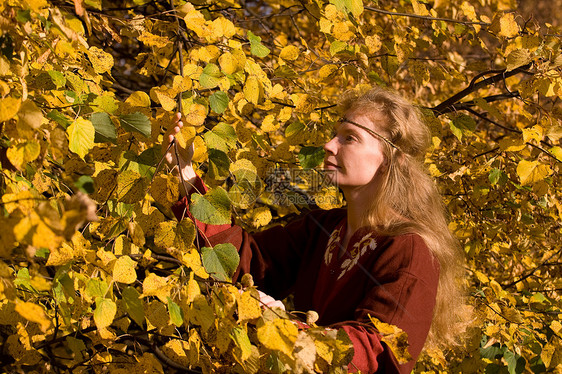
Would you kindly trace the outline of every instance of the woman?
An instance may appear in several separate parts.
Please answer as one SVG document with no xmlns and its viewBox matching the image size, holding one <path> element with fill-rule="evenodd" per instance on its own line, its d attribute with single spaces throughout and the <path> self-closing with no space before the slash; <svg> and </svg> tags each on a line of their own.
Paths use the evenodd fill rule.
<svg viewBox="0 0 562 374">
<path fill-rule="evenodd" d="M 274 298 L 281 299 L 292 293 L 296 310 L 316 310 L 319 316 L 318 324 L 344 328 L 352 340 L 355 354 L 348 370 L 369 373 L 410 372 L 424 345 L 447 345 L 455 340 L 455 325 L 462 310 L 462 297 L 456 283 L 462 256 L 454 239 L 448 229 L 439 193 L 424 168 L 423 160 L 430 136 L 416 109 L 399 95 L 380 88 L 374 88 L 359 97 L 348 97 L 343 104 L 344 117 L 336 126 L 335 136 L 325 146 L 325 168 L 345 196 L 346 208 L 327 211 L 314 211 L 283 227 L 278 226 L 251 235 L 233 225 L 213 226 L 197 223 L 212 245 L 229 241 L 239 249 L 241 260 L 236 276 L 250 272 L 259 288 Z M 399 327 L 408 334 L 409 351 L 414 360 L 400 366 L 369 321 L 369 315 Z M 191 168 L 190 149 L 184 162 L 179 160 L 183 177 L 199 189 L 205 188 Z M 184 198 L 173 208 L 179 217 L 183 216 L 188 200 Z M 171 141 L 182 125 L 179 121 L 166 140 Z M 173 154 L 167 154 L 168 163 L 173 161 Z"/>
</svg>

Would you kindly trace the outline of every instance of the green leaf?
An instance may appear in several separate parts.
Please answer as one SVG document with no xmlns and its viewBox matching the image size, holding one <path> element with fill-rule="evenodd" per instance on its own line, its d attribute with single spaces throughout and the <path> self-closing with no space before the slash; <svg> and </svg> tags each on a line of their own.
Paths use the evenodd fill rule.
<svg viewBox="0 0 562 374">
<path fill-rule="evenodd" d="M 240 357 L 239 357 L 241 361 L 244 361 L 250 357 L 252 349 L 251 348 L 251 343 L 245 330 L 240 327 L 234 327 L 232 330 L 230 335 L 236 346 L 240 349 L 241 353 Z"/>
<path fill-rule="evenodd" d="M 270 50 L 265 46 L 261 43 L 261 37 L 258 36 L 254 34 L 250 31 L 248 31 L 248 38 L 250 42 L 250 45 L 251 53 L 256 56 L 262 58 L 267 56 L 270 52 Z"/>
<path fill-rule="evenodd" d="M 142 326 L 145 321 L 144 308 L 139 292 L 133 287 L 130 286 L 125 288 L 122 292 L 122 299 L 124 303 L 125 309 L 129 315 L 137 325 Z"/>
<path fill-rule="evenodd" d="M 282 65 L 275 69 L 274 74 L 275 76 L 283 78 L 288 78 L 290 79 L 299 77 L 299 74 L 292 68 L 288 65 Z"/>
<path fill-rule="evenodd" d="M 347 47 L 347 43 L 337 40 L 336 40 L 332 42 L 330 46 L 330 54 L 333 56 L 338 53 L 345 50 Z"/>
<path fill-rule="evenodd" d="M 96 308 L 94 312 L 94 322 L 98 328 L 105 328 L 111 325 L 113 321 L 116 314 L 117 308 L 115 302 L 110 299 L 106 298 L 98 297 L 95 302 L 96 304 Z"/>
<path fill-rule="evenodd" d="M 363 11 L 363 0 L 330 0 L 331 4 L 335 5 L 338 10 L 345 13 L 352 13 L 357 18 Z"/>
<path fill-rule="evenodd" d="M 286 137 L 290 137 L 296 135 L 302 131 L 306 128 L 305 125 L 301 122 L 297 121 L 290 124 L 285 130 L 285 135 Z"/>
<path fill-rule="evenodd" d="M 219 67 L 216 64 L 210 63 L 205 66 L 199 78 L 199 82 L 202 88 L 213 88 L 219 85 L 220 80 L 221 72 Z"/>
<path fill-rule="evenodd" d="M 218 180 L 224 179 L 229 175 L 229 171 L 230 161 L 227 154 L 221 150 L 215 149 L 208 149 L 208 176 L 213 179 Z"/>
<path fill-rule="evenodd" d="M 111 142 L 116 144 L 117 139 L 117 135 L 116 131 L 115 126 L 111 120 L 110 116 L 104 112 L 97 112 L 92 114 L 90 119 L 95 129 L 95 143 L 107 142 Z"/>
<path fill-rule="evenodd" d="M 73 152 L 77 154 L 82 158 L 85 156 L 94 145 L 95 133 L 95 129 L 91 121 L 85 119 L 80 117 L 70 125 L 66 130 L 69 137 L 69 149 Z"/>
<path fill-rule="evenodd" d="M 226 224 L 231 224 L 231 213 L 230 208 L 231 204 L 227 192 L 220 187 L 208 192 L 205 196 L 198 194 L 193 194 L 191 197 L 190 211 L 196 219 L 202 222 L 215 225 Z"/>
<path fill-rule="evenodd" d="M 501 346 L 497 343 L 485 348 L 480 348 L 480 355 L 485 358 L 490 359 L 494 359 L 503 356 L 507 349 L 505 346 Z"/>
<path fill-rule="evenodd" d="M 58 71 L 52 70 L 50 70 L 47 72 L 53 82 L 57 88 L 61 88 L 65 86 L 66 84 L 66 79 L 62 73 Z"/>
<path fill-rule="evenodd" d="M 17 273 L 16 279 L 14 281 L 14 285 L 19 287 L 23 287 L 22 286 L 31 291 L 34 291 L 33 288 L 30 283 L 31 279 L 28 268 L 21 268 Z"/>
<path fill-rule="evenodd" d="M 301 167 L 305 169 L 313 168 L 318 166 L 324 161 L 325 152 L 322 146 L 318 147 L 305 146 L 301 148 L 298 157 Z"/>
<path fill-rule="evenodd" d="M 228 96 L 225 92 L 221 91 L 217 91 L 210 96 L 209 99 L 210 106 L 213 111 L 218 114 L 222 114 L 228 107 L 229 100 Z"/>
<path fill-rule="evenodd" d="M 88 280 L 86 287 L 86 294 L 92 298 L 103 297 L 105 296 L 109 287 L 107 283 L 100 279 L 92 278 Z"/>
<path fill-rule="evenodd" d="M 526 364 L 526 359 L 521 356 L 516 354 L 509 350 L 505 350 L 507 351 L 504 354 L 504 358 L 508 364 L 508 372 L 511 374 L 520 374 L 524 372 Z"/>
<path fill-rule="evenodd" d="M 57 110 L 55 109 L 49 112 L 45 117 L 54 121 L 66 129 L 72 122 L 64 115 Z"/>
<path fill-rule="evenodd" d="M 183 313 L 180 308 L 178 304 L 177 304 L 169 297 L 167 297 L 168 303 L 168 309 L 170 317 L 172 323 L 178 327 L 181 327 L 183 324 Z"/>
<path fill-rule="evenodd" d="M 93 178 L 87 175 L 82 175 L 74 182 L 74 186 L 78 188 L 81 191 L 87 194 L 90 194 L 95 192 L 94 182 Z"/>
<path fill-rule="evenodd" d="M 223 123 L 218 123 L 212 130 L 205 133 L 204 138 L 206 145 L 208 149 L 216 149 L 221 151 L 227 153 L 229 149 L 235 147 L 237 140 L 237 136 L 236 132 L 233 127 L 227 124 Z"/>
<path fill-rule="evenodd" d="M 147 137 L 150 137 L 151 133 L 151 124 L 149 118 L 141 112 L 136 112 L 132 114 L 122 115 L 120 118 L 120 123 L 123 128 L 128 131 L 134 131 L 138 132 Z"/>
<path fill-rule="evenodd" d="M 204 247 L 202 249 L 202 261 L 206 271 L 218 280 L 226 281 L 230 281 L 232 276 L 237 269 L 240 259 L 237 249 L 230 243 L 217 244 L 214 248 Z"/>
<path fill-rule="evenodd" d="M 473 132 L 476 126 L 475 120 L 471 117 L 467 115 L 462 114 L 452 119 L 450 123 L 450 128 L 454 135 L 460 140 L 462 140 L 462 135 Z"/>
</svg>

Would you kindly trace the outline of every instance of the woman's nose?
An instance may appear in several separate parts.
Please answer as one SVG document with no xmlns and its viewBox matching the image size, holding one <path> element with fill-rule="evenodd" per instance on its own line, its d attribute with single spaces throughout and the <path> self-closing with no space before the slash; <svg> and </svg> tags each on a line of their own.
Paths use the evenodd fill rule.
<svg viewBox="0 0 562 374">
<path fill-rule="evenodd" d="M 324 150 L 327 152 L 329 152 L 335 155 L 337 152 L 337 141 L 336 137 L 334 137 L 324 145 Z"/>
</svg>

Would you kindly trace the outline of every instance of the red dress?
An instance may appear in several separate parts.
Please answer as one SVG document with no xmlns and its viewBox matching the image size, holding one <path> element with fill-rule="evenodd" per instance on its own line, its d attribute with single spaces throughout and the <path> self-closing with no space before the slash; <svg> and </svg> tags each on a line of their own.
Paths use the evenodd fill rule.
<svg viewBox="0 0 562 374">
<path fill-rule="evenodd" d="M 354 233 L 343 256 L 338 256 L 341 241 L 345 232 L 346 212 L 343 208 L 326 211 L 313 211 L 284 226 L 277 226 L 251 235 L 235 225 L 208 225 L 197 221 L 198 228 L 208 238 L 212 245 L 229 242 L 239 249 L 240 265 L 234 277 L 235 281 L 244 273 L 251 273 L 259 289 L 279 300 L 293 293 L 295 309 L 300 311 L 315 310 L 320 315 L 317 324 L 345 329 L 352 341 L 355 353 L 352 362 L 349 366 L 350 371 L 360 370 L 364 373 L 410 373 L 425 342 L 431 324 L 439 276 L 439 266 L 420 236 L 416 234 L 408 234 L 391 237 L 377 235 L 375 231 L 365 228 Z M 390 350 L 381 340 L 369 320 L 368 314 L 384 322 L 398 326 L 409 335 L 409 351 L 414 359 L 406 364 L 399 365 Z M 187 198 L 182 198 L 172 209 L 180 220 L 187 210 Z M 205 190 L 199 179 L 199 191 Z"/>
</svg>

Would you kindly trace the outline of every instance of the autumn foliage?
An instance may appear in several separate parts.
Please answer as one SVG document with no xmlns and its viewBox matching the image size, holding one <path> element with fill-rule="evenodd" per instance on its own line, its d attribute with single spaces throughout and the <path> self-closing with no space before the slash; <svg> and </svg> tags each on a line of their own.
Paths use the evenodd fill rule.
<svg viewBox="0 0 562 374">
<path fill-rule="evenodd" d="M 191 213 L 202 222 L 218 224 L 235 221 L 250 231 L 284 221 L 313 207 L 327 209 L 344 204 L 336 190 L 313 177 L 324 156 L 322 148 L 339 116 L 337 102 L 344 90 L 379 85 L 396 89 L 421 107 L 434 139 L 426 163 L 442 192 L 450 217 L 450 228 L 462 243 L 467 257 L 466 285 L 474 316 L 460 349 L 427 349 L 416 366 L 415 372 L 541 373 L 562 371 L 561 291 L 562 287 L 561 195 L 562 77 L 561 30 L 552 25 L 515 12 L 515 1 L 410 0 L 385 2 L 354 0 L 191 1 L 9 0 L 0 3 L 0 207 L 0 366 L 3 372 L 248 372 L 343 372 L 353 353 L 346 333 L 315 325 L 315 312 L 263 308 L 250 276 L 235 284 L 230 281 L 239 259 L 232 244 L 209 247 L 196 240 L 196 228 L 189 220 L 177 221 L 170 210 L 184 185 L 161 159 L 163 135 L 178 110 L 187 123 L 176 141 L 181 145 L 195 144 L 194 162 L 211 191 L 192 197 Z M 404 337 L 395 327 L 372 321 L 401 360 L 407 357 Z M 284 184 L 270 177 L 284 172 Z M 300 330 L 297 319 L 313 327 Z"/>
</svg>

